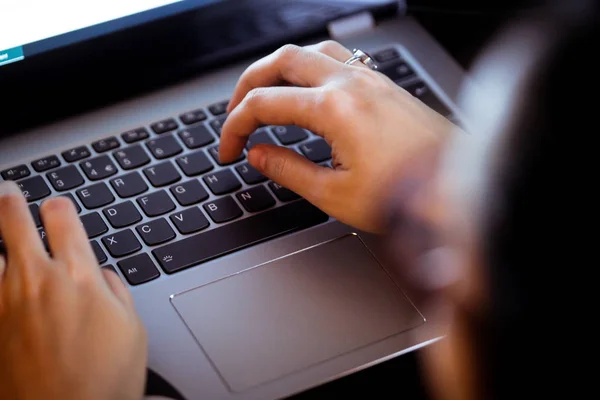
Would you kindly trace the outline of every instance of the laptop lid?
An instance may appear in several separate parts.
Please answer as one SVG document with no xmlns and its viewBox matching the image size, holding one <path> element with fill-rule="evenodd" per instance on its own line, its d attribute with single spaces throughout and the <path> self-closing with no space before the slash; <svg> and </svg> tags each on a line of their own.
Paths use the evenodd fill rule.
<svg viewBox="0 0 600 400">
<path fill-rule="evenodd" d="M 153 90 L 251 55 L 270 51 L 281 44 L 298 42 L 327 32 L 327 25 L 331 21 L 369 9 L 376 18 L 394 15 L 398 3 L 393 0 L 118 0 L 77 2 L 69 0 L 4 0 L 0 5 L 0 137 L 133 96 L 149 90 Z"/>
</svg>

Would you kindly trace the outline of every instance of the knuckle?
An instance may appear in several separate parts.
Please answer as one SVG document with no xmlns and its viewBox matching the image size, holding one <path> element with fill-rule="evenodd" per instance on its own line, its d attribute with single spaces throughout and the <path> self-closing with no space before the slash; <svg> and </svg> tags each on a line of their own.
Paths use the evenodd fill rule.
<svg viewBox="0 0 600 400">
<path fill-rule="evenodd" d="M 367 87 L 377 87 L 381 86 L 385 83 L 381 78 L 376 72 L 366 68 L 353 68 L 349 73 L 349 81 L 353 82 L 353 84 L 358 85 L 362 88 Z"/>
<path fill-rule="evenodd" d="M 322 113 L 332 118 L 336 118 L 340 116 L 349 115 L 348 112 L 349 104 L 351 101 L 350 95 L 343 89 L 335 87 L 324 89 L 318 98 L 316 106 L 320 111 Z"/>
<path fill-rule="evenodd" d="M 276 56 L 276 61 L 280 66 L 281 69 L 286 68 L 294 62 L 302 51 L 302 48 L 298 46 L 289 44 L 283 46 L 277 51 Z"/>
<path fill-rule="evenodd" d="M 319 43 L 316 48 L 320 52 L 328 54 L 337 52 L 341 50 L 345 50 L 345 47 L 343 46 L 339 43 L 333 40 L 327 40 Z"/>
<path fill-rule="evenodd" d="M 251 107 L 255 107 L 257 106 L 263 101 L 267 91 L 267 88 L 254 88 L 248 92 L 244 101 L 247 104 L 245 105 Z"/>
<path fill-rule="evenodd" d="M 268 169 L 270 173 L 275 180 L 283 178 L 287 175 L 288 167 L 288 161 L 286 158 L 279 156 L 275 156 L 268 165 Z"/>
</svg>

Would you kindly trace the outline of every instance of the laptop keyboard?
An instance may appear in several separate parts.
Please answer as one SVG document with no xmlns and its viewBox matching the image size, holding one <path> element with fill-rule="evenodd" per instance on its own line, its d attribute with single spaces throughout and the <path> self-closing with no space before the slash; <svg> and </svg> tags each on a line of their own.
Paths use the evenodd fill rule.
<svg viewBox="0 0 600 400">
<path fill-rule="evenodd" d="M 261 142 L 289 146 L 314 162 L 331 168 L 331 148 L 323 139 L 304 129 L 294 126 L 271 126 L 261 128 L 250 137 L 246 150 L 235 162 L 224 165 L 218 159 L 218 145 L 228 102 L 224 101 L 170 118 L 111 137 L 14 167 L 0 172 L 3 179 L 16 181 L 30 204 L 29 207 L 42 239 L 47 246 L 46 236 L 39 213 L 40 202 L 55 196 L 66 196 L 75 204 L 99 264 L 113 268 L 115 264 L 131 285 L 139 285 L 157 279 L 163 273 L 172 274 L 255 244 L 327 222 L 329 217 L 291 191 L 269 180 L 249 165 L 246 159 L 247 150 Z M 374 53 L 382 72 L 433 109 L 447 117 L 452 118 L 448 108 L 415 73 L 394 48 Z M 0 237 L 0 254 L 5 252 Z"/>
</svg>

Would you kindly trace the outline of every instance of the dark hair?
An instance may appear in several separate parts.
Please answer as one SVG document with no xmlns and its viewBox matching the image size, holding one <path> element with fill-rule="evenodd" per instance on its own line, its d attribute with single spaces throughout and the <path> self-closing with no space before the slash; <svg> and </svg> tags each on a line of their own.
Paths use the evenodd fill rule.
<svg viewBox="0 0 600 400">
<path fill-rule="evenodd" d="M 600 133 L 600 103 L 599 99 L 600 65 L 596 52 L 600 49 L 600 23 L 597 10 L 567 15 L 549 12 L 541 26 L 549 33 L 560 32 L 560 39 L 555 41 L 550 52 L 545 55 L 535 74 L 526 84 L 524 106 L 519 112 L 508 136 L 508 146 L 502 149 L 492 178 L 487 189 L 487 202 L 493 204 L 484 220 L 484 255 L 491 294 L 490 314 L 480 326 L 483 345 L 485 399 L 544 398 L 551 394 L 560 397 L 564 388 L 572 399 L 577 390 L 585 390 L 581 376 L 573 378 L 572 372 L 579 372 L 580 365 L 567 355 L 580 356 L 579 347 L 580 323 L 575 310 L 583 305 L 575 301 L 575 294 L 599 263 L 596 259 L 579 262 L 590 250 L 583 245 L 585 235 L 596 226 L 582 227 L 591 224 L 591 208 L 585 204 L 598 179 L 592 176 L 585 149 L 596 150 L 588 138 Z"/>
</svg>

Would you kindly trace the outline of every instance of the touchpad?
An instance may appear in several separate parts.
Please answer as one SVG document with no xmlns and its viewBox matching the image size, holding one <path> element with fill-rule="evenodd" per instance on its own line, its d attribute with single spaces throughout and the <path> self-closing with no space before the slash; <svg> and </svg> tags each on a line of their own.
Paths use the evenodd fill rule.
<svg viewBox="0 0 600 400">
<path fill-rule="evenodd" d="M 386 273 L 357 236 L 350 235 L 287 256 L 173 297 L 172 302 L 186 324 L 231 390 L 239 392 L 315 365 L 422 324 L 424 320 Z"/>
</svg>

